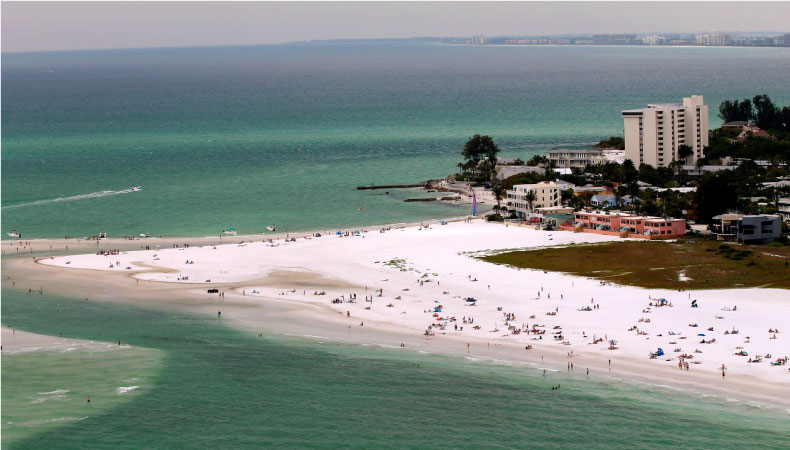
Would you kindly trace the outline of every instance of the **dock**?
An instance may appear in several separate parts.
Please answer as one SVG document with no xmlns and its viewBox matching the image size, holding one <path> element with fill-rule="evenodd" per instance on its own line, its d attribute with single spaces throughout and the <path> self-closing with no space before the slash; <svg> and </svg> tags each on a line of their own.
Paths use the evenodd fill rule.
<svg viewBox="0 0 790 450">
<path fill-rule="evenodd" d="M 426 183 L 419 183 L 417 184 L 411 184 L 389 185 L 381 185 L 359 186 L 356 187 L 357 190 L 364 190 L 387 189 L 412 188 L 422 188 L 426 187 Z"/>
</svg>

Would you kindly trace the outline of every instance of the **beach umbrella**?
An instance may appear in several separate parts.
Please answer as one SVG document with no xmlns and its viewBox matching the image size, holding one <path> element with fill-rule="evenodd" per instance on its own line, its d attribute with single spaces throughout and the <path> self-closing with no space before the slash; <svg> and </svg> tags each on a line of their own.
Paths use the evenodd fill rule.
<svg viewBox="0 0 790 450">
<path fill-rule="evenodd" d="M 338 231 L 337 230 L 336 235 L 342 235 L 342 232 Z"/>
<path fill-rule="evenodd" d="M 707 335 L 703 334 L 699 333 L 701 334 L 696 335 L 699 336 L 705 337 Z"/>
<path fill-rule="evenodd" d="M 558 326 L 554 326 L 553 330 L 554 329 L 559 329 L 562 327 Z"/>
</svg>

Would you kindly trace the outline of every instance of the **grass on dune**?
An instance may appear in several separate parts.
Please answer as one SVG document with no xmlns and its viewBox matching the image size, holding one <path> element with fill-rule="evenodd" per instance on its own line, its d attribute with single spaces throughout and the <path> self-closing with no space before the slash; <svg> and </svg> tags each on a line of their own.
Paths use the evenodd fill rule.
<svg viewBox="0 0 790 450">
<path fill-rule="evenodd" d="M 790 247 L 770 245 L 766 246 L 749 246 L 723 242 L 684 238 L 674 242 L 660 241 L 626 241 L 595 245 L 580 245 L 522 251 L 516 251 L 480 257 L 484 261 L 521 268 L 563 272 L 622 284 L 648 288 L 685 289 L 705 289 L 751 287 L 790 288 Z"/>
</svg>

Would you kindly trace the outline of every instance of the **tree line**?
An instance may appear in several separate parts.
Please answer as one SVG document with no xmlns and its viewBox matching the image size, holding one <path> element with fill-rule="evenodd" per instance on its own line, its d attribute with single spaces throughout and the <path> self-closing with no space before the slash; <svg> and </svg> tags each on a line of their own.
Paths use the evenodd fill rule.
<svg viewBox="0 0 790 450">
<path fill-rule="evenodd" d="M 754 123 L 759 127 L 765 130 L 779 130 L 790 131 L 790 106 L 780 107 L 774 104 L 768 95 L 762 94 L 749 99 L 731 101 L 727 100 L 721 103 L 719 107 L 719 116 L 724 122 L 743 121 Z"/>
</svg>

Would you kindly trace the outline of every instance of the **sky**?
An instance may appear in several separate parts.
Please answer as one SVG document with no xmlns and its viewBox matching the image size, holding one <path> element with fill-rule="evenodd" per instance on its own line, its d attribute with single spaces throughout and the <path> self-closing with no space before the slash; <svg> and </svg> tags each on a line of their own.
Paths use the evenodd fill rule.
<svg viewBox="0 0 790 450">
<path fill-rule="evenodd" d="M 420 36 L 459 37 L 478 35 L 534 35 L 612 33 L 727 31 L 790 31 L 790 2 L 362 2 L 20 2 L 2 1 L 2 52 L 149 47 L 273 44 L 296 41 L 330 39 L 399 38 Z"/>
</svg>

